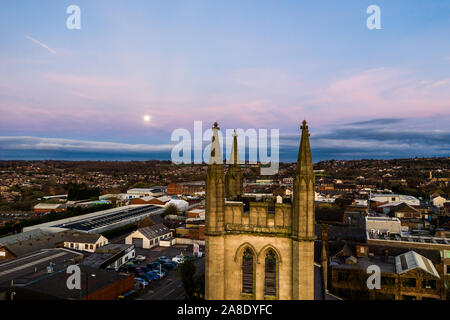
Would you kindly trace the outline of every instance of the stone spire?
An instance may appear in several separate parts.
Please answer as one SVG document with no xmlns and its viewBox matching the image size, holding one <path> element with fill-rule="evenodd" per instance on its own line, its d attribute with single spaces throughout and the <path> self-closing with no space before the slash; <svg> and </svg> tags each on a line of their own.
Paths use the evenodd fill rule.
<svg viewBox="0 0 450 320">
<path fill-rule="evenodd" d="M 209 164 L 223 164 L 222 152 L 221 150 L 219 138 L 218 133 L 220 129 L 217 122 L 215 122 L 213 128 L 212 127 L 213 133 L 211 147 L 211 151 Z"/>
<path fill-rule="evenodd" d="M 243 194 L 243 181 L 241 168 L 239 163 L 239 159 L 237 139 L 237 134 L 235 129 L 233 136 L 233 143 L 230 158 L 230 165 L 227 173 L 225 177 L 226 194 L 227 198 L 233 198 L 239 196 Z"/>
<path fill-rule="evenodd" d="M 298 156 L 297 165 L 294 181 L 294 195 L 293 199 L 294 211 L 294 216 L 295 221 L 293 225 L 293 235 L 302 239 L 308 239 L 314 237 L 314 184 L 315 180 L 309 138 L 310 135 L 306 121 L 304 120 L 301 127 L 302 132 Z"/>
<path fill-rule="evenodd" d="M 314 174 L 313 169 L 312 159 L 310 147 L 309 136 L 310 136 L 306 120 L 304 120 L 301 127 L 300 127 L 302 131 L 300 144 L 298 156 L 296 172 L 301 175 L 308 175 Z"/>
<path fill-rule="evenodd" d="M 310 147 L 308 126 L 305 120 L 301 127 L 302 132 L 301 137 L 296 171 L 294 179 L 294 189 L 292 203 L 292 237 L 293 241 L 292 246 L 292 256 L 293 262 L 292 273 L 293 287 L 292 298 L 302 300 L 310 300 L 314 299 L 314 242 L 315 238 L 314 227 L 314 174 Z"/>
<path fill-rule="evenodd" d="M 233 142 L 230 159 L 230 163 L 233 164 L 239 164 L 239 158 L 237 140 L 237 135 L 236 130 L 234 130 L 233 137 Z"/>
</svg>

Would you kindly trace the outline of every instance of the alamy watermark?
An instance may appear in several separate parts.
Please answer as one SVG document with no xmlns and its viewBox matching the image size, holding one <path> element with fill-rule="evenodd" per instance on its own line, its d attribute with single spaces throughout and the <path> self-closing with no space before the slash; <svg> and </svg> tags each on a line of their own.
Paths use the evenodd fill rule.
<svg viewBox="0 0 450 320">
<path fill-rule="evenodd" d="M 71 275 L 67 278 L 66 282 L 67 288 L 71 290 L 76 289 L 80 290 L 81 288 L 81 271 L 79 266 L 77 265 L 69 265 L 67 269 L 66 273 Z"/>
<path fill-rule="evenodd" d="M 261 169 L 261 175 L 273 175 L 277 173 L 279 168 L 279 129 L 255 129 L 251 128 L 246 130 L 239 128 L 235 129 L 218 130 L 218 136 L 221 150 L 221 154 L 225 156 L 227 164 L 231 164 L 231 152 L 235 133 L 237 134 L 238 150 L 239 158 L 238 163 L 243 164 L 247 162 L 249 164 L 262 164 Z M 179 164 L 183 163 L 188 164 L 192 163 L 199 164 L 209 161 L 211 150 L 213 130 L 209 128 L 203 132 L 203 125 L 202 121 L 194 121 L 193 136 L 190 131 L 184 128 L 175 129 L 172 133 L 171 138 L 171 142 L 179 142 L 172 148 L 171 157 L 172 162 Z M 270 137 L 270 149 L 268 141 Z M 226 132 L 224 137 L 222 132 Z"/>
<path fill-rule="evenodd" d="M 381 289 L 381 270 L 379 266 L 377 265 L 369 265 L 367 269 L 367 274 L 370 274 L 366 282 L 368 290 L 378 289 Z"/>
<path fill-rule="evenodd" d="M 366 19 L 366 25 L 369 30 L 374 30 L 374 29 L 378 30 L 381 29 L 381 10 L 379 6 L 377 5 L 371 5 L 367 8 L 366 13 L 371 15 Z"/>
<path fill-rule="evenodd" d="M 66 12 L 66 13 L 71 15 L 66 19 L 66 27 L 70 30 L 77 30 L 81 29 L 81 10 L 79 6 L 75 5 L 71 5 L 67 7 Z"/>
</svg>

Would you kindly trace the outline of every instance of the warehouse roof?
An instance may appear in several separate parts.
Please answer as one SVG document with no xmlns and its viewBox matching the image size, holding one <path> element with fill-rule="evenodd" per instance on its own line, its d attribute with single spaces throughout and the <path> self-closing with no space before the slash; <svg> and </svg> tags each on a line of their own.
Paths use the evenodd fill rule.
<svg viewBox="0 0 450 320">
<path fill-rule="evenodd" d="M 52 234 L 53 232 L 45 230 L 39 229 L 35 229 L 28 231 L 19 233 L 4 237 L 0 238 L 0 245 L 6 246 L 22 241 L 33 239 Z"/>
<path fill-rule="evenodd" d="M 37 237 L 23 241 L 16 242 L 7 246 L 8 250 L 15 256 L 18 257 L 23 256 L 36 251 L 43 249 L 49 249 L 53 248 L 58 245 L 62 246 L 64 241 L 70 241 L 74 238 L 76 233 L 80 234 L 81 233 L 73 230 L 68 230 L 50 234 L 46 234 L 40 237 Z M 80 238 L 84 239 L 85 234 L 76 236 L 79 240 Z M 94 235 L 86 234 L 90 236 L 97 236 L 99 235 Z M 83 242 L 81 241 L 75 241 L 78 242 Z"/>
</svg>

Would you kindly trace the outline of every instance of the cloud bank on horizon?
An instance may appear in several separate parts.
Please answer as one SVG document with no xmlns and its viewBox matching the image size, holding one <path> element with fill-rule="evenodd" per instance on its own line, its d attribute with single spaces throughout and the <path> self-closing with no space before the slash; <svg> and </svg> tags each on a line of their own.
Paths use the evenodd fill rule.
<svg viewBox="0 0 450 320">
<path fill-rule="evenodd" d="M 381 8 L 382 30 L 368 30 L 365 25 L 367 1 L 325 2 L 321 6 L 305 3 L 258 1 L 174 1 L 168 2 L 136 0 L 132 4 L 82 0 L 77 4 L 81 7 L 82 30 L 68 30 L 65 25 L 65 4 L 48 1 L 27 4 L 8 1 L 0 3 L 0 38 L 5 45 L 0 53 L 0 159 L 80 159 L 125 160 L 164 159 L 170 157 L 170 133 L 177 128 L 193 129 L 193 121 L 202 120 L 205 127 L 217 120 L 222 128 L 279 128 L 281 134 L 280 161 L 294 161 L 298 148 L 298 125 L 307 118 L 312 133 L 311 143 L 315 160 L 333 159 L 384 158 L 424 156 L 448 156 L 450 152 L 450 42 L 441 40 L 450 37 L 450 2 L 429 3 L 421 1 L 377 1 Z M 142 121 L 146 115 L 151 121 Z"/>
</svg>

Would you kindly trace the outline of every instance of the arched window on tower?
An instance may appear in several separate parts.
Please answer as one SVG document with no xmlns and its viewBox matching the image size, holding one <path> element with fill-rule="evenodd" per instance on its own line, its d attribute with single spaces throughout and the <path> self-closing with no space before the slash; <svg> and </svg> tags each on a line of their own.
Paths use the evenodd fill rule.
<svg viewBox="0 0 450 320">
<path fill-rule="evenodd" d="M 254 292 L 254 256 L 252 251 L 248 248 L 244 251 L 242 262 L 242 292 L 248 294 L 253 294 Z"/>
<path fill-rule="evenodd" d="M 266 255 L 265 260 L 265 276 L 264 291 L 264 295 L 267 296 L 276 297 L 277 295 L 277 261 L 276 256 L 273 250 L 269 250 Z"/>
</svg>

